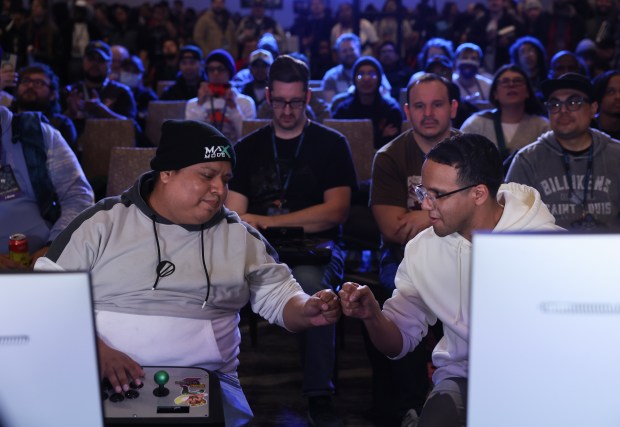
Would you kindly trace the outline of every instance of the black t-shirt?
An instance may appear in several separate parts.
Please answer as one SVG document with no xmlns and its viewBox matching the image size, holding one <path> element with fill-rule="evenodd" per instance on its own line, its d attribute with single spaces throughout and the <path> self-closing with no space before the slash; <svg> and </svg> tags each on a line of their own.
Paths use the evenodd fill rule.
<svg viewBox="0 0 620 427">
<path fill-rule="evenodd" d="M 311 121 L 304 131 L 302 145 L 296 160 L 295 156 L 301 137 L 288 140 L 275 138 L 278 162 L 281 168 L 278 175 L 273 147 L 273 129 L 271 125 L 262 128 L 242 139 L 235 147 L 237 161 L 233 178 L 229 183 L 230 190 L 243 194 L 249 199 L 248 213 L 267 215 L 270 207 L 274 206 L 274 202 L 281 199 L 286 201 L 284 207 L 292 212 L 322 203 L 324 192 L 334 187 L 349 186 L 353 191 L 357 189 L 357 181 L 349 147 L 345 137 L 338 133 Z M 288 186 L 282 198 L 282 192 L 287 176 L 293 170 Z"/>
</svg>

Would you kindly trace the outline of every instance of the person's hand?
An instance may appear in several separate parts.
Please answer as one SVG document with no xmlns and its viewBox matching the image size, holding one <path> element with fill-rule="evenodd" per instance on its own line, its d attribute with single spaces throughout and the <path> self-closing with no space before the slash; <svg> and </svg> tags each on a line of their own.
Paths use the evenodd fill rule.
<svg viewBox="0 0 620 427">
<path fill-rule="evenodd" d="M 0 270 L 24 270 L 28 268 L 22 264 L 15 261 L 11 259 L 10 258 L 8 254 L 0 254 Z"/>
<path fill-rule="evenodd" d="M 0 91 L 8 87 L 14 87 L 17 85 L 18 75 L 13 68 L 6 67 L 0 70 Z"/>
<path fill-rule="evenodd" d="M 353 282 L 347 282 L 342 285 L 339 295 L 343 314 L 347 316 L 362 319 L 362 320 L 371 318 L 381 311 L 380 306 L 369 287 L 360 285 Z"/>
<path fill-rule="evenodd" d="M 236 92 L 232 90 L 232 86 L 231 88 L 226 89 L 224 96 L 228 108 L 235 109 L 237 108 L 237 103 L 236 101 L 237 97 Z"/>
<path fill-rule="evenodd" d="M 102 102 L 96 89 L 92 89 L 89 93 L 89 99 L 84 101 L 84 110 L 87 112 L 89 116 L 94 117 L 100 117 L 104 114 L 101 113 L 107 109 Z"/>
<path fill-rule="evenodd" d="M 197 93 L 197 101 L 198 105 L 203 105 L 207 100 L 209 98 L 213 95 L 208 82 L 204 81 L 202 81 L 199 86 Z"/>
<path fill-rule="evenodd" d="M 396 234 L 399 243 L 404 245 L 421 231 L 430 226 L 430 219 L 427 211 L 410 211 L 399 217 L 397 219 L 399 225 L 397 229 Z"/>
<path fill-rule="evenodd" d="M 38 258 L 45 256 L 46 253 L 49 248 L 49 246 L 44 246 L 32 254 L 31 257 L 30 269 L 32 269 Z"/>
<path fill-rule="evenodd" d="M 382 136 L 385 137 L 392 137 L 396 136 L 399 132 L 398 128 L 393 124 L 388 124 L 382 128 Z"/>
<path fill-rule="evenodd" d="M 78 118 L 84 111 L 84 95 L 78 90 L 77 85 L 71 88 L 66 100 L 67 104 L 67 112 L 70 117 L 74 118 Z"/>
<path fill-rule="evenodd" d="M 316 293 L 310 298 L 306 302 L 304 306 L 304 315 L 310 319 L 310 323 L 314 326 L 321 326 L 330 325 L 336 323 L 340 317 L 341 313 L 341 309 L 338 297 L 332 290 L 326 289 Z"/>
<path fill-rule="evenodd" d="M 260 230 L 268 227 L 277 226 L 274 222 L 273 217 L 260 215 L 250 214 L 246 213 L 246 214 L 241 215 L 241 219 L 249 224 L 253 227 Z"/>
<path fill-rule="evenodd" d="M 142 383 L 140 379 L 144 378 L 145 374 L 141 366 L 127 355 L 110 347 L 100 339 L 97 340 L 100 365 L 100 376 L 102 379 L 107 378 L 116 394 L 124 391 L 128 391 L 130 387 L 129 385 L 132 381 L 138 386 Z"/>
</svg>

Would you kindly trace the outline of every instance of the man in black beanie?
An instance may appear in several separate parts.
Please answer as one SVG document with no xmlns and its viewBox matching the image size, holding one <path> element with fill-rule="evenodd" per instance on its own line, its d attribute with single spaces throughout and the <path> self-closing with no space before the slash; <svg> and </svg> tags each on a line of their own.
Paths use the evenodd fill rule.
<svg viewBox="0 0 620 427">
<path fill-rule="evenodd" d="M 204 67 L 202 51 L 198 46 L 192 45 L 184 45 L 179 52 L 179 70 L 174 84 L 168 87 L 160 96 L 160 100 L 188 100 L 197 96 L 198 90 L 200 83 L 208 79 L 204 71 Z"/>
<path fill-rule="evenodd" d="M 92 272 L 94 303 L 96 315 L 100 371 L 112 386 L 110 393 L 126 392 L 131 382 L 141 384 L 144 373 L 141 366 L 192 366 L 206 369 L 219 377 L 226 425 L 242 426 L 248 424 L 253 416 L 236 374 L 240 340 L 238 312 L 249 302 L 253 310 L 266 319 L 291 331 L 334 324 L 340 315 L 339 303 L 332 290 L 322 290 L 311 296 L 304 293 L 286 265 L 279 263 L 276 253 L 261 235 L 224 206 L 236 158 L 230 141 L 210 124 L 183 120 L 164 121 L 159 147 L 151 163 L 152 170 L 140 176 L 134 185 L 120 196 L 106 199 L 84 212 L 61 233 L 35 268 L 39 270 L 86 270 Z"/>
<path fill-rule="evenodd" d="M 368 118 L 373 120 L 374 140 L 375 148 L 380 148 L 400 133 L 404 115 L 397 102 L 389 96 L 382 96 L 380 92 L 380 86 L 383 76 L 383 70 L 380 64 L 375 58 L 368 56 L 362 56 L 354 64 L 352 73 L 355 90 L 337 102 L 338 98 L 335 98 L 332 104 L 332 113 L 334 119 L 361 119 Z"/>
</svg>

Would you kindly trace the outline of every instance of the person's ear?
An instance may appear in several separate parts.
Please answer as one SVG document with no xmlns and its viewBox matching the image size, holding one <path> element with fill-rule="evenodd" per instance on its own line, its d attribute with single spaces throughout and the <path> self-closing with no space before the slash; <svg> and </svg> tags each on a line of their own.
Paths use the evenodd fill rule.
<svg viewBox="0 0 620 427">
<path fill-rule="evenodd" d="M 477 206 L 481 206 L 482 205 L 487 201 L 490 196 L 489 190 L 487 186 L 483 184 L 479 184 L 473 188 L 474 200 L 474 201 Z"/>
</svg>

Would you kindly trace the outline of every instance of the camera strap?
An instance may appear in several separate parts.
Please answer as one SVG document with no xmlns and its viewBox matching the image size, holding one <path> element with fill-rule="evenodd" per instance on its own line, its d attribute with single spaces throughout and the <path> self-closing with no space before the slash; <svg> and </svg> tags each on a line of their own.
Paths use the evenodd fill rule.
<svg viewBox="0 0 620 427">
<path fill-rule="evenodd" d="M 214 105 L 214 96 L 210 96 L 210 103 L 211 107 L 210 118 L 211 123 L 218 131 L 222 132 L 228 105 L 227 100 L 223 98 L 224 102 L 224 107 L 221 112 L 221 117 L 218 117 L 218 115 Z"/>
</svg>

